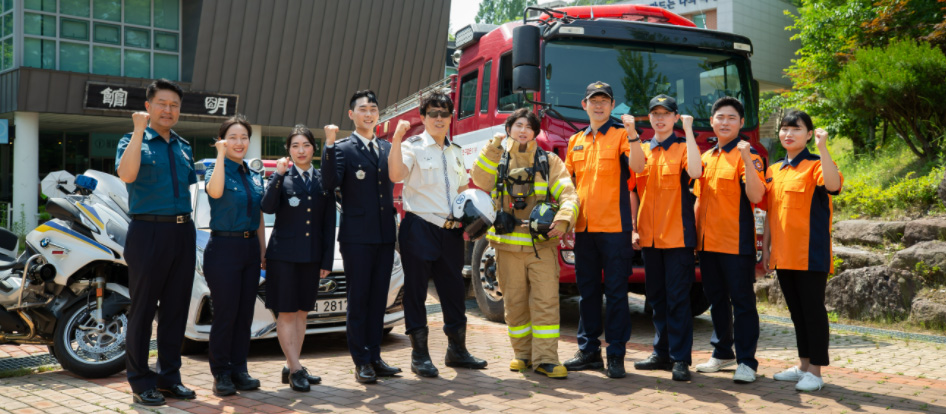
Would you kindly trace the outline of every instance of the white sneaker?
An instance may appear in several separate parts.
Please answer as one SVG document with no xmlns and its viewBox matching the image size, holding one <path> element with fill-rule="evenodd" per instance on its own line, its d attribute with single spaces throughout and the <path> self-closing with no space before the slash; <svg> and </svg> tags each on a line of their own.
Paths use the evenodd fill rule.
<svg viewBox="0 0 946 414">
<path fill-rule="evenodd" d="M 824 385 L 823 379 L 809 372 L 805 372 L 800 381 L 796 384 L 795 389 L 799 391 L 817 391 L 822 389 Z"/>
<path fill-rule="evenodd" d="M 696 365 L 695 367 L 698 372 L 710 373 L 714 372 L 718 372 L 720 369 L 731 366 L 736 364 L 736 359 L 723 359 L 723 360 L 712 357 L 706 362 L 701 364 Z"/>
<path fill-rule="evenodd" d="M 772 379 L 779 381 L 789 381 L 796 382 L 800 381 L 803 376 L 806 372 L 800 370 L 796 365 L 792 367 L 774 375 Z"/>
<path fill-rule="evenodd" d="M 744 364 L 740 363 L 735 371 L 733 378 L 733 381 L 737 383 L 753 383 L 756 379 L 756 371 Z"/>
</svg>

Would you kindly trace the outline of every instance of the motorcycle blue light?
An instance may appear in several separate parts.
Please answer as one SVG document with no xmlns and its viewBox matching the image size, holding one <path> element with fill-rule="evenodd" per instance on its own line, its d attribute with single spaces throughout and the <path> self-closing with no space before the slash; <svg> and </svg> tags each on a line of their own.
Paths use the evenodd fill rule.
<svg viewBox="0 0 946 414">
<path fill-rule="evenodd" d="M 76 177 L 74 184 L 78 187 L 89 190 L 90 191 L 94 191 L 97 186 L 97 180 L 91 177 L 89 177 L 84 175 L 80 175 Z"/>
</svg>

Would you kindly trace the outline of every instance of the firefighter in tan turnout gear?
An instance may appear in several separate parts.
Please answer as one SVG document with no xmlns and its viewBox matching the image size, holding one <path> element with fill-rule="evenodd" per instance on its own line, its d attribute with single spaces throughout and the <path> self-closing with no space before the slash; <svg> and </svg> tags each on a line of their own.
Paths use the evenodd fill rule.
<svg viewBox="0 0 946 414">
<path fill-rule="evenodd" d="M 521 371 L 533 366 L 536 372 L 552 378 L 567 378 L 567 369 L 559 362 L 557 348 L 559 333 L 559 269 L 557 257 L 558 239 L 574 225 L 578 212 L 578 197 L 563 161 L 555 155 L 538 148 L 535 140 L 540 124 L 538 117 L 527 109 L 520 109 L 508 117 L 505 123 L 506 135 L 497 134 L 481 152 L 472 170 L 473 183 L 478 187 L 490 192 L 497 210 L 497 217 L 487 235 L 490 245 L 496 250 L 498 267 L 497 278 L 504 297 L 506 322 L 515 357 L 510 366 L 510 370 Z M 556 213 L 554 203 L 559 205 Z"/>
</svg>

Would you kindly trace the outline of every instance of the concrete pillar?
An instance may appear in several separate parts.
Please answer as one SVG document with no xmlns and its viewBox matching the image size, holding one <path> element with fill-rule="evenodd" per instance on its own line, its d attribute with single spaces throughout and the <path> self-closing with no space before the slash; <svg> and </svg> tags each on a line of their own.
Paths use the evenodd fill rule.
<svg viewBox="0 0 946 414">
<path fill-rule="evenodd" d="M 38 112 L 14 112 L 14 123 L 16 127 L 16 135 L 13 146 L 13 174 L 14 178 L 13 189 L 13 213 L 12 222 L 16 232 L 25 234 L 37 226 L 39 188 L 40 180 L 38 176 L 39 130 Z"/>
<path fill-rule="evenodd" d="M 262 125 L 251 125 L 252 129 L 252 134 L 250 138 L 250 143 L 249 147 L 247 151 L 246 159 L 248 160 L 256 158 L 262 158 L 262 144 L 263 139 L 262 134 Z"/>
</svg>

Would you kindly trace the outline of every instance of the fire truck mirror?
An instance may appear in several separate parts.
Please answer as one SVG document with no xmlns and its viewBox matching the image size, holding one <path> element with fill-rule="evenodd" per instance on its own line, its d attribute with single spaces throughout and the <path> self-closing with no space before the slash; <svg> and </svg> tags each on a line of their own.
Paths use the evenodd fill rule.
<svg viewBox="0 0 946 414">
<path fill-rule="evenodd" d="M 513 40 L 512 59 L 514 68 L 522 66 L 540 66 L 539 46 L 540 40 L 540 31 L 539 27 L 531 25 L 523 25 L 513 29 Z"/>
<path fill-rule="evenodd" d="M 516 92 L 522 92 L 526 93 L 531 92 L 536 92 L 540 90 L 540 68 L 537 66 L 532 66 L 524 65 L 513 68 L 513 90 Z"/>
</svg>

